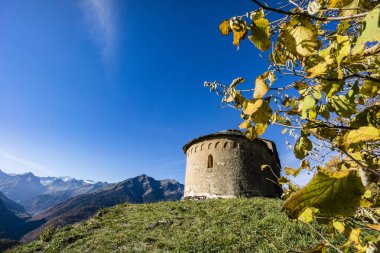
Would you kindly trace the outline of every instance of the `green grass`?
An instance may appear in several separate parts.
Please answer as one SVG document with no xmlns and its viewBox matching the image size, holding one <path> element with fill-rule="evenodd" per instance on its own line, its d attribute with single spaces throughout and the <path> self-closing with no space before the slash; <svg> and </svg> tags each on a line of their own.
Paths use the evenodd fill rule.
<svg viewBox="0 0 380 253">
<path fill-rule="evenodd" d="M 82 252 L 213 252 L 301 252 L 319 242 L 320 238 L 307 225 L 289 220 L 281 210 L 282 200 L 260 198 L 240 199 L 221 199 L 202 201 L 163 202 L 151 204 L 124 204 L 103 210 L 89 220 L 81 223 L 45 233 L 39 240 L 12 250 L 12 252 Z"/>
</svg>

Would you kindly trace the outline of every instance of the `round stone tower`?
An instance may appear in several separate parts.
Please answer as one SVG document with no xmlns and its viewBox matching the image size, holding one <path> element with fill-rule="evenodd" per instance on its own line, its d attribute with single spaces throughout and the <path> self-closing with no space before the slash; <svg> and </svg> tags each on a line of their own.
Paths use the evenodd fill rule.
<svg viewBox="0 0 380 253">
<path fill-rule="evenodd" d="M 281 188 L 275 183 L 280 175 L 281 166 L 275 144 L 270 141 L 262 139 L 258 139 L 251 141 L 245 137 L 243 133 L 237 130 L 227 130 L 193 139 L 184 146 L 183 150 L 187 157 L 185 183 L 184 199 L 193 198 L 220 198 L 243 197 L 261 196 L 270 197 L 279 197 L 282 193 Z M 268 165 L 270 166 L 262 170 L 262 165 Z"/>
</svg>

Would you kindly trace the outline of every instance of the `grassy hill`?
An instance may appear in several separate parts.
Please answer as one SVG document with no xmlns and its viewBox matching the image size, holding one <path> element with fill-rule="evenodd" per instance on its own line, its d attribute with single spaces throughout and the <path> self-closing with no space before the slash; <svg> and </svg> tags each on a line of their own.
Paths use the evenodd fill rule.
<svg viewBox="0 0 380 253">
<path fill-rule="evenodd" d="M 261 198 L 252 198 L 250 199 L 221 199 L 201 201 L 162 202 L 151 204 L 123 204 L 110 208 L 102 210 L 89 220 L 84 222 L 59 229 L 54 232 L 50 231 L 44 233 L 39 240 L 12 250 L 12 252 L 114 252 L 300 252 L 316 244 L 320 239 L 307 225 L 288 220 L 286 216 L 281 212 L 281 200 Z"/>
</svg>

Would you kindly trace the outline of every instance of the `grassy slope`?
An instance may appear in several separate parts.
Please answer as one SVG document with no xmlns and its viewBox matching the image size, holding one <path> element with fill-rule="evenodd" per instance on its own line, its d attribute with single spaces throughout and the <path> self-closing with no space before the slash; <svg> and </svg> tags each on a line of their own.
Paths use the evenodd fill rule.
<svg viewBox="0 0 380 253">
<path fill-rule="evenodd" d="M 301 251 L 317 243 L 319 239 L 315 233 L 306 225 L 288 220 L 281 210 L 281 200 L 258 198 L 250 199 L 224 199 L 201 201 L 163 202 L 151 204 L 123 204 L 101 211 L 88 221 L 61 229 L 50 235 L 46 232 L 40 240 L 16 249 L 12 252 L 120 252 L 288 252 Z"/>
</svg>

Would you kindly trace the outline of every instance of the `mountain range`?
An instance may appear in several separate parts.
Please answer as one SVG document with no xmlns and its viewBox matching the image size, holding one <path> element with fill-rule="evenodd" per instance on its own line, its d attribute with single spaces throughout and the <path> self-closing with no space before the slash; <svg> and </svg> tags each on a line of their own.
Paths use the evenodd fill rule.
<svg viewBox="0 0 380 253">
<path fill-rule="evenodd" d="M 80 194 L 92 192 L 111 185 L 105 182 L 95 182 L 88 180 L 80 180 L 68 177 L 38 177 L 31 173 L 13 175 L 5 173 L 0 170 L 0 190 L 6 197 L 23 206 L 26 212 L 32 215 L 42 212 L 70 198 Z"/>
<path fill-rule="evenodd" d="M 49 227 L 60 227 L 78 222 L 86 219 L 92 216 L 100 209 L 117 205 L 124 202 L 133 203 L 149 203 L 163 201 L 171 201 L 180 200 L 183 195 L 184 186 L 176 181 L 167 179 L 163 180 L 156 180 L 146 175 L 140 175 L 140 176 L 129 179 L 95 192 L 79 195 L 64 202 L 48 210 L 33 217 L 30 221 L 44 224 L 26 235 L 21 239 L 25 242 L 29 242 L 38 238 L 42 231 Z"/>
<path fill-rule="evenodd" d="M 37 239 L 44 230 L 49 227 L 53 228 L 75 223 L 86 219 L 92 216 L 100 209 L 113 206 L 124 202 L 135 203 L 145 203 L 163 201 L 172 201 L 181 199 L 183 195 L 184 186 L 176 181 L 167 179 L 163 180 L 156 180 L 146 175 L 141 175 L 115 184 L 111 184 L 99 182 L 98 183 L 68 178 L 37 177 L 30 173 L 19 175 L 10 175 L 0 171 L 0 187 L 6 194 L 0 193 L 0 238 L 20 240 L 22 236 L 22 241 L 27 242 Z M 24 208 L 23 203 L 34 203 L 34 207 L 30 204 L 28 209 Z M 43 210 L 29 214 L 27 209 L 32 210 Z M 13 195 L 14 199 L 10 199 Z"/>
</svg>

